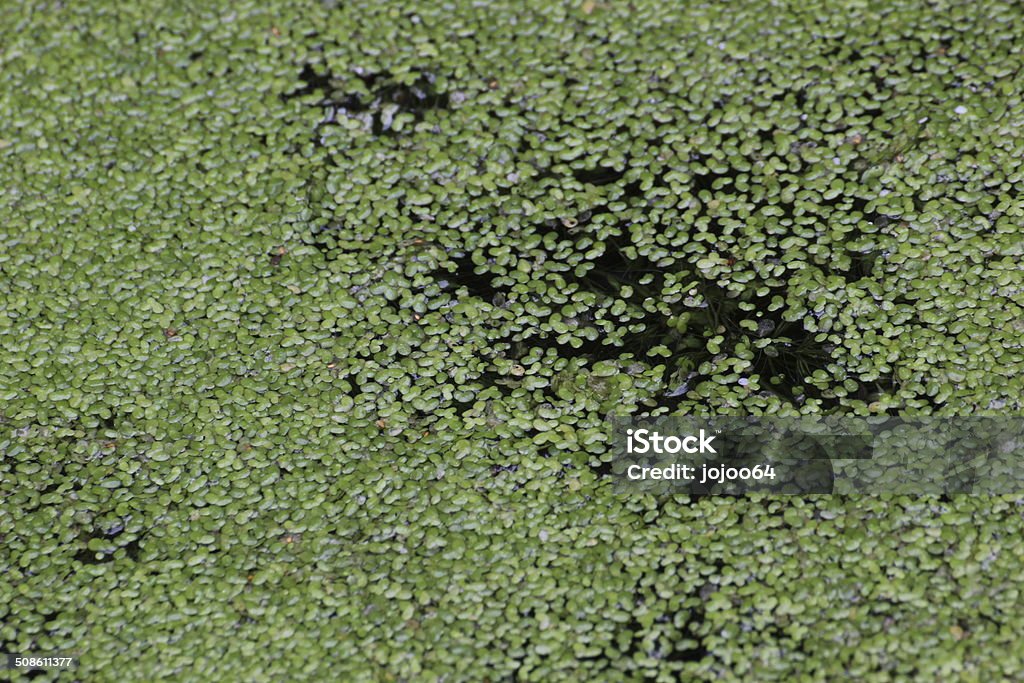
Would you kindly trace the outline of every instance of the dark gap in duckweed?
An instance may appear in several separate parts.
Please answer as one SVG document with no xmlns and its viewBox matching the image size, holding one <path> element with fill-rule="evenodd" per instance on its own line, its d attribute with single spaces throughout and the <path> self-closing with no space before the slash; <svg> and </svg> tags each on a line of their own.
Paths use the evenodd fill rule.
<svg viewBox="0 0 1024 683">
<path fill-rule="evenodd" d="M 331 71 L 320 73 L 310 64 L 304 64 L 297 78 L 303 85 L 281 96 L 285 100 L 321 93 L 322 97 L 315 105 L 324 109 L 324 117 L 315 129 L 314 142 L 319 145 L 323 143 L 321 137 L 325 126 L 336 124 L 339 116 L 369 116 L 369 123 L 372 134 L 376 136 L 397 134 L 398 130 L 392 126 L 395 116 L 402 114 L 411 114 L 415 123 L 423 121 L 427 111 L 435 109 L 448 109 L 450 104 L 449 93 L 435 91 L 436 75 L 424 69 L 413 83 L 407 84 L 395 82 L 391 73 L 387 71 L 373 73 L 357 69 L 353 72 L 369 92 L 369 96 L 353 92 L 344 92 L 339 89 L 340 79 Z"/>
<path fill-rule="evenodd" d="M 820 401 L 823 408 L 834 409 L 840 405 L 838 397 L 828 396 L 805 382 L 805 378 L 820 370 L 826 370 L 831 360 L 830 350 L 800 322 L 783 320 L 783 310 L 770 311 L 769 306 L 776 295 L 785 298 L 785 289 L 776 287 L 759 296 L 750 288 L 737 297 L 711 281 L 697 277 L 697 294 L 704 300 L 703 311 L 674 305 L 673 316 L 688 312 L 696 328 L 692 334 L 681 334 L 665 315 L 643 312 L 643 331 L 627 333 L 620 345 L 606 344 L 603 338 L 576 340 L 576 346 L 541 331 L 524 339 L 512 339 L 511 358 L 522 357 L 532 347 L 555 350 L 562 357 L 587 357 L 591 362 L 617 360 L 626 352 L 643 361 L 654 348 L 664 345 L 670 349 L 672 362 L 684 362 L 694 369 L 686 381 L 686 390 L 668 386 L 660 396 L 653 398 L 654 408 L 674 409 L 692 388 L 711 377 L 697 372 L 701 364 L 754 339 L 772 338 L 774 342 L 757 352 L 751 372 L 763 377 L 762 389 L 798 405 L 812 397 Z M 581 278 L 565 272 L 567 280 L 605 300 L 620 299 L 642 311 L 644 299 L 662 297 L 667 273 L 691 273 L 687 267 L 660 267 L 641 254 L 629 258 L 624 252 L 630 245 L 621 245 L 614 240 L 609 242 L 602 254 L 588 261 L 593 267 Z M 493 285 L 494 276 L 487 272 L 488 263 L 477 265 L 469 253 L 455 258 L 455 273 L 443 268 L 434 276 L 445 289 L 464 287 L 469 295 L 497 304 L 509 295 L 507 289 Z M 744 329 L 739 324 L 747 317 L 738 305 L 742 302 L 752 304 L 758 320 L 756 333 Z M 717 334 L 725 337 L 718 355 L 706 350 L 706 341 Z M 563 225 L 560 234 L 573 234 Z"/>
<path fill-rule="evenodd" d="M 43 620 L 42 625 L 47 635 L 51 636 L 56 635 L 59 631 L 56 627 L 57 622 L 59 621 L 63 613 L 59 611 L 48 611 L 43 614 Z"/>
<path fill-rule="evenodd" d="M 305 84 L 284 96 L 287 100 L 321 91 L 325 95 L 316 103 L 326 109 L 326 118 L 319 126 L 317 132 L 326 125 L 335 123 L 339 115 L 372 113 L 371 127 L 375 135 L 395 132 L 391 127 L 391 119 L 398 114 L 412 114 L 416 122 L 422 121 L 429 110 L 448 110 L 451 100 L 447 92 L 437 92 L 434 86 L 437 76 L 425 70 L 412 84 L 396 83 L 389 72 L 371 73 L 355 71 L 355 75 L 370 92 L 369 97 L 353 92 L 343 92 L 338 89 L 339 79 L 331 72 L 319 73 L 309 65 L 304 65 L 298 79 Z M 393 105 L 394 111 L 386 111 L 387 105 Z"/>
<path fill-rule="evenodd" d="M 735 182 L 738 172 L 731 168 L 724 172 L 718 172 L 713 170 L 705 165 L 706 171 L 693 174 L 693 184 L 696 192 L 706 191 L 710 192 L 719 189 Z M 701 160 L 702 165 L 705 160 Z"/>
<path fill-rule="evenodd" d="M 793 91 L 796 108 L 800 111 L 806 111 L 807 98 L 806 87 L 801 87 Z"/>
<path fill-rule="evenodd" d="M 460 256 L 450 257 L 450 261 L 455 265 L 454 272 L 443 268 L 433 274 L 442 289 L 459 288 L 465 288 L 469 295 L 499 306 L 499 294 L 505 296 L 503 291 L 493 286 L 492 281 L 492 276 L 484 272 L 478 272 L 471 253 L 465 253 Z"/>
<path fill-rule="evenodd" d="M 694 644 L 684 648 L 673 647 L 666 658 L 670 661 L 692 663 L 701 661 L 707 657 L 710 652 L 705 642 L 704 636 L 700 631 L 700 626 L 706 622 L 706 612 L 704 607 L 705 597 L 699 593 L 695 597 L 695 605 L 690 612 L 690 618 L 686 620 L 684 630 L 689 639 L 693 640 Z"/>
<path fill-rule="evenodd" d="M 320 73 L 315 70 L 311 64 L 304 64 L 298 76 L 298 80 L 302 82 L 303 85 L 287 93 L 281 95 L 283 100 L 289 100 L 310 95 L 318 91 L 325 93 L 325 96 L 332 91 L 333 76 L 330 72 L 324 73 Z"/>
<path fill-rule="evenodd" d="M 632 594 L 634 615 L 623 629 L 629 640 L 623 655 L 634 660 L 638 657 L 683 664 L 700 662 L 710 654 L 705 642 L 704 637 L 700 632 L 701 627 L 706 621 L 706 614 L 703 604 L 714 590 L 709 582 L 692 597 L 693 607 L 688 610 L 687 617 L 681 631 L 674 633 L 663 633 L 652 649 L 643 649 L 644 634 L 646 630 L 635 615 L 635 609 L 643 607 L 646 602 L 640 589 L 635 589 Z M 664 614 L 655 621 L 659 624 L 666 624 L 672 622 L 672 615 Z M 678 636 L 694 642 L 683 646 Z M 657 680 L 645 674 L 643 680 Z M 604 658 L 604 653 L 594 658 Z M 711 587 L 710 593 L 706 592 Z"/>
<path fill-rule="evenodd" d="M 81 548 L 73 555 L 73 559 L 84 565 L 93 565 L 109 563 L 113 561 L 113 554 L 97 553 L 87 548 Z"/>
<path fill-rule="evenodd" d="M 509 292 L 506 288 L 494 286 L 492 274 L 486 272 L 487 262 L 478 267 L 470 253 L 452 258 L 456 267 L 454 273 L 442 268 L 434 277 L 444 290 L 464 288 L 469 295 L 499 306 L 507 300 Z M 584 356 L 592 361 L 615 360 L 621 356 L 624 347 L 606 344 L 600 335 L 595 339 L 575 339 L 580 346 L 574 346 L 567 341 L 559 341 L 557 336 L 535 330 L 536 334 L 522 338 L 512 337 L 507 340 L 511 343 L 511 356 L 517 358 L 526 355 L 530 348 L 553 349 L 564 357 Z M 586 276 L 578 278 L 567 272 L 567 278 L 584 290 L 607 297 L 619 297 L 622 287 L 614 285 L 611 278 L 618 276 L 627 279 L 632 275 L 630 267 L 623 268 L 620 259 L 607 259 L 605 254 L 591 262 L 595 264 L 594 272 L 600 273 L 596 279 Z M 624 345 L 641 357 L 673 333 L 666 320 L 652 316 L 646 323 L 650 332 L 638 338 L 632 338 Z M 552 221 L 547 224 L 561 236 L 571 238 L 574 228 L 569 228 L 564 221 Z M 584 313 L 579 320 L 583 327 L 593 327 L 593 316 Z M 639 290 L 626 299 L 635 305 L 640 305 Z M 593 214 L 584 211 L 580 216 L 584 222 L 589 221 Z"/>
<path fill-rule="evenodd" d="M 315 248 L 323 255 L 326 261 L 332 261 L 337 259 L 340 248 L 344 239 L 342 235 L 347 226 L 339 222 L 333 222 L 318 228 L 313 229 L 309 235 L 303 240 L 307 243 Z"/>
<path fill-rule="evenodd" d="M 597 476 L 602 478 L 611 476 L 614 473 L 612 461 L 599 460 L 596 464 L 591 463 L 590 466 L 591 471 Z"/>
<path fill-rule="evenodd" d="M 807 330 L 800 321 L 783 320 L 783 310 L 769 311 L 772 299 L 777 296 L 786 297 L 784 288 L 769 288 L 768 294 L 758 295 L 750 287 L 740 296 L 733 295 L 714 282 L 697 277 L 696 293 L 705 304 L 697 312 L 691 307 L 673 305 L 673 315 L 689 313 L 697 328 L 694 334 L 682 335 L 665 316 L 654 314 L 644 317 L 645 331 L 628 336 L 624 347 L 637 350 L 641 358 L 657 345 L 669 346 L 674 361 L 687 360 L 694 369 L 686 383 L 692 388 L 702 381 L 712 379 L 696 371 L 701 363 L 717 356 L 706 349 L 706 340 L 717 335 L 724 336 L 720 353 L 729 353 L 739 344 L 758 339 L 770 338 L 777 340 L 757 353 L 752 370 L 767 380 L 764 389 L 800 405 L 809 396 L 823 400 L 820 393 L 805 384 L 804 378 L 827 366 L 831 359 L 825 345 L 816 341 L 815 334 Z M 661 269 L 642 255 L 629 259 L 617 248 L 607 250 L 597 261 L 596 273 L 604 273 L 633 289 L 632 302 L 637 304 L 645 298 L 659 296 L 664 289 L 664 275 L 669 272 L 691 274 L 688 268 Z M 657 407 L 674 409 L 688 392 L 666 386 L 666 391 L 656 399 Z M 753 305 L 757 320 L 757 331 L 744 330 L 739 323 L 751 317 L 739 308 L 741 302 Z"/>
<path fill-rule="evenodd" d="M 850 266 L 845 269 L 832 268 L 832 272 L 841 277 L 849 284 L 853 284 L 862 280 L 872 278 L 875 264 L 878 259 L 882 254 L 881 250 L 876 249 L 865 252 L 848 251 L 850 258 Z"/>
<path fill-rule="evenodd" d="M 621 347 L 605 343 L 602 338 L 578 340 L 579 345 L 575 346 L 568 342 L 562 342 L 552 335 L 542 333 L 542 335 L 526 339 L 520 346 L 535 347 L 545 350 L 554 349 L 562 357 L 586 357 L 592 362 L 618 360 L 626 348 L 634 349 L 638 347 L 631 346 L 627 343 Z M 652 344 L 649 348 L 637 349 L 645 355 L 654 345 Z"/>
<path fill-rule="evenodd" d="M 43 488 L 39 490 L 40 496 L 44 496 L 57 491 L 60 486 L 60 482 L 54 481 Z M 55 474 L 62 474 L 63 472 L 61 467 L 60 470 L 56 471 Z"/>
<path fill-rule="evenodd" d="M 436 77 L 428 72 L 424 72 L 413 84 L 407 85 L 394 83 L 386 85 L 375 92 L 374 105 L 379 100 L 385 103 L 389 101 L 397 105 L 402 112 L 413 112 L 418 114 L 431 109 L 447 109 L 450 103 L 449 94 L 437 92 L 434 86 Z"/>
<path fill-rule="evenodd" d="M 627 199 L 634 199 L 643 197 L 642 184 L 642 180 L 635 180 L 626 184 L 623 188 L 622 198 Z M 660 173 L 655 176 L 656 182 L 660 182 L 663 180 L 664 174 Z"/>
<path fill-rule="evenodd" d="M 574 170 L 573 177 L 578 181 L 582 183 L 598 186 L 602 186 L 618 182 L 625 174 L 625 169 L 621 170 L 609 167 L 599 166 L 591 169 L 582 169 Z"/>
<path fill-rule="evenodd" d="M 500 375 L 499 373 L 489 368 L 481 373 L 479 380 L 486 387 L 492 387 L 498 390 L 501 395 L 506 397 L 511 395 L 513 391 L 512 381 L 509 377 Z"/>
<path fill-rule="evenodd" d="M 127 557 L 134 562 L 138 562 L 141 551 L 141 543 L 142 537 L 140 536 L 130 541 L 122 547 L 125 552 Z"/>
</svg>

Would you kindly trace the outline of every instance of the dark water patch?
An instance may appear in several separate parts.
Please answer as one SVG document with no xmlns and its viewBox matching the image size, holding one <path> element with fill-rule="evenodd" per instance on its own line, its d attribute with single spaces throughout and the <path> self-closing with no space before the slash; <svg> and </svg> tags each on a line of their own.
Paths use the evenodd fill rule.
<svg viewBox="0 0 1024 683">
<path fill-rule="evenodd" d="M 704 191 L 713 192 L 733 184 L 740 172 L 730 168 L 722 172 L 713 170 L 705 166 L 706 170 L 693 173 L 692 181 L 694 192 L 697 193 Z"/>
<path fill-rule="evenodd" d="M 304 64 L 297 78 L 303 84 L 295 89 L 282 95 L 282 99 L 287 100 L 308 96 L 318 92 L 322 93 L 324 98 L 328 98 L 333 89 L 334 78 L 330 70 L 323 73 L 319 72 L 310 64 Z"/>
<path fill-rule="evenodd" d="M 849 285 L 865 279 L 873 279 L 874 267 L 878 259 L 883 254 L 881 250 L 876 249 L 865 252 L 847 251 L 850 258 L 850 265 L 846 268 L 832 268 L 831 272 L 843 278 Z"/>
<path fill-rule="evenodd" d="M 494 286 L 493 282 L 494 276 L 487 272 L 487 264 L 477 264 L 469 252 L 450 258 L 455 269 L 447 269 L 443 268 L 434 272 L 434 278 L 443 289 L 455 290 L 464 288 L 469 295 L 499 306 L 505 301 L 507 290 Z"/>
<path fill-rule="evenodd" d="M 447 109 L 451 101 L 447 93 L 440 93 L 435 90 L 434 85 L 436 77 L 429 73 L 425 73 L 412 84 L 387 83 L 375 91 L 373 104 L 384 103 L 391 103 L 398 106 L 400 111 L 418 113 L 433 109 Z"/>
<path fill-rule="evenodd" d="M 715 590 L 705 595 L 708 584 L 685 602 L 693 603 L 687 611 L 683 626 L 680 630 L 671 629 L 667 632 L 660 633 L 658 638 L 646 643 L 649 629 L 644 627 L 634 615 L 625 625 L 616 641 L 627 644 L 622 654 L 630 660 L 650 660 L 688 664 L 698 663 L 708 656 L 709 651 L 700 632 L 707 618 L 703 604 Z M 634 611 L 642 609 L 647 601 L 641 589 L 637 588 L 632 593 L 632 604 L 628 608 Z M 658 617 L 654 622 L 662 628 L 675 622 L 675 615 L 666 613 Z M 653 681 L 661 679 L 643 672 L 638 672 L 644 677 L 638 680 Z"/>
<path fill-rule="evenodd" d="M 618 182 L 625 173 L 625 169 L 621 170 L 610 167 L 597 166 L 593 168 L 574 170 L 573 176 L 578 182 L 598 186 L 606 185 Z"/>
<path fill-rule="evenodd" d="M 339 251 L 346 241 L 351 241 L 352 237 L 344 224 L 333 222 L 313 230 L 305 236 L 303 241 L 318 250 L 324 257 L 325 261 L 332 261 L 337 258 Z"/>
<path fill-rule="evenodd" d="M 118 520 L 106 525 L 98 524 L 89 531 L 80 535 L 78 541 L 81 546 L 72 557 L 83 564 L 92 565 L 113 562 L 117 549 L 123 549 L 130 560 L 138 561 L 140 555 L 142 535 L 136 536 L 130 540 L 117 544 L 117 548 L 94 551 L 88 547 L 89 542 L 95 539 L 111 542 L 121 537 L 126 531 L 124 521 Z"/>
<path fill-rule="evenodd" d="M 449 93 L 436 91 L 436 75 L 424 69 L 412 83 L 397 82 L 389 71 L 369 72 L 357 69 L 352 72 L 364 87 L 346 91 L 344 87 L 345 80 L 329 70 L 318 71 L 312 64 L 304 64 L 298 76 L 300 86 L 281 96 L 285 101 L 319 93 L 320 97 L 314 104 L 323 110 L 324 115 L 314 132 L 314 141 L 319 145 L 326 127 L 336 124 L 341 117 L 362 117 L 367 119 L 373 136 L 392 135 L 399 132 L 392 124 L 398 114 L 411 114 L 415 123 L 421 122 L 429 110 L 447 110 L 450 105 Z"/>
<path fill-rule="evenodd" d="M 622 301 L 634 315 L 634 328 L 615 343 L 607 343 L 605 333 L 599 330 L 593 339 L 558 335 L 537 329 L 508 336 L 512 358 L 525 357 L 529 348 L 553 349 L 563 358 L 583 357 L 592 362 L 620 360 L 626 353 L 643 362 L 656 347 L 668 348 L 670 356 L 661 363 L 698 369 L 705 362 L 736 355 L 739 344 L 755 349 L 750 374 L 760 374 L 762 390 L 799 406 L 811 398 L 818 399 L 827 410 L 838 407 L 840 399 L 829 396 L 807 383 L 807 378 L 832 364 L 831 348 L 816 339 L 817 333 L 807 329 L 801 320 L 786 320 L 784 309 L 772 310 L 772 300 L 786 299 L 786 286 L 765 287 L 760 283 L 749 285 L 741 292 L 731 292 L 711 280 L 694 275 L 694 269 L 685 261 L 662 265 L 635 251 L 635 246 L 623 240 L 608 242 L 603 252 L 585 263 L 591 267 L 561 273 L 569 285 L 594 295 L 599 303 Z M 500 305 L 512 296 L 508 287 L 498 284 L 498 275 L 489 271 L 493 265 L 467 253 L 450 260 L 451 265 L 433 274 L 443 288 Z M 682 385 L 665 386 L 659 396 L 652 397 L 653 408 L 675 409 L 699 383 L 713 378 L 693 370 Z M 667 309 L 651 312 L 650 302 L 665 300 L 669 274 L 678 281 L 691 278 L 697 282 L 695 290 L 675 294 Z M 574 228 L 554 220 L 546 226 L 566 238 L 575 238 Z M 689 318 L 683 334 L 674 323 L 676 316 Z M 720 336 L 717 352 L 708 351 L 708 340 Z"/>
</svg>

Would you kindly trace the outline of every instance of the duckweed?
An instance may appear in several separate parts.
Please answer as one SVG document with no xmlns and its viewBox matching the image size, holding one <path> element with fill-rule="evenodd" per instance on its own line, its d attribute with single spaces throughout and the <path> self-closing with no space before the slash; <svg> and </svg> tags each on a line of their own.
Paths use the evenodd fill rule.
<svg viewBox="0 0 1024 683">
<path fill-rule="evenodd" d="M 699 680 L 1010 680 L 1022 677 L 1018 571 L 1024 555 L 1019 497 L 795 497 L 701 498 L 615 495 L 610 484 L 608 414 L 1020 414 L 1024 389 L 1021 158 L 1023 18 L 1014 2 L 841 2 L 667 6 L 656 2 L 210 2 L 186 5 L 146 0 L 128 5 L 6 3 L 0 111 L 0 652 L 80 654 L 76 674 L 43 673 L 41 680 L 652 681 Z"/>
</svg>

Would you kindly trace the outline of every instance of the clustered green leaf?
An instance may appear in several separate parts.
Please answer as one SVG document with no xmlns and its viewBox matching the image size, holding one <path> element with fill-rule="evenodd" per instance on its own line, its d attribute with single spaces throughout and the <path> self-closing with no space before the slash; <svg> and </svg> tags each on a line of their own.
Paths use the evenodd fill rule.
<svg viewBox="0 0 1024 683">
<path fill-rule="evenodd" d="M 1023 677 L 1018 571 L 1024 556 L 1019 498 L 691 498 L 614 495 L 609 482 L 607 414 L 1021 414 L 1024 393 L 1023 58 L 1024 17 L 1013 2 L 662 3 L 645 0 L 414 3 L 310 1 L 143 3 L 5 3 L 0 67 L 0 652 L 81 653 L 77 680 L 342 681 L 1009 680 Z"/>
</svg>

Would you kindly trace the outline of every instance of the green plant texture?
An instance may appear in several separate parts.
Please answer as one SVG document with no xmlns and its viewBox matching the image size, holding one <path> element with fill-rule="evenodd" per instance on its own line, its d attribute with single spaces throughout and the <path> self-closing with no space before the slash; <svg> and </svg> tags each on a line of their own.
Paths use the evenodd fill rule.
<svg viewBox="0 0 1024 683">
<path fill-rule="evenodd" d="M 612 493 L 607 415 L 1019 415 L 1024 409 L 1024 56 L 1024 16 L 1017 2 L 882 1 L 667 3 L 645 0 L 397 2 L 326 0 L 85 3 L 0 1 L 0 647 L 0 653 L 79 653 L 79 670 L 39 674 L 38 680 L 133 681 L 981 681 L 1024 680 L 1020 568 L 1024 559 L 1024 497 L 911 496 L 691 498 Z"/>
</svg>

